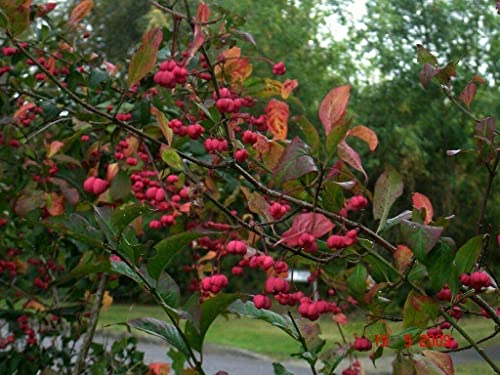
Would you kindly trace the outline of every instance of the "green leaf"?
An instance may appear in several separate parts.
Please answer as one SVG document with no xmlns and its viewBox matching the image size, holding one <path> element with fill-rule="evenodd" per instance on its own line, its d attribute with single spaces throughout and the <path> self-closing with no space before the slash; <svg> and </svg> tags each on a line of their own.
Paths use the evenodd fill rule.
<svg viewBox="0 0 500 375">
<path fill-rule="evenodd" d="M 116 246 L 117 242 L 117 234 L 116 229 L 112 227 L 111 220 L 111 210 L 108 208 L 94 206 L 95 218 L 98 224 L 105 236 L 107 240 L 112 246 Z"/>
<path fill-rule="evenodd" d="M 110 269 L 110 263 L 107 257 L 100 256 L 98 257 L 95 253 L 95 251 L 88 251 L 83 254 L 79 262 L 70 272 L 66 273 L 60 278 L 55 281 L 58 283 L 63 283 L 69 280 L 82 277 L 90 274 L 104 272 L 108 272 Z"/>
<path fill-rule="evenodd" d="M 359 295 L 363 294 L 366 290 L 366 279 L 368 275 L 367 271 L 364 265 L 359 262 L 354 268 L 352 272 L 347 279 L 347 284 L 350 290 L 355 294 Z"/>
<path fill-rule="evenodd" d="M 132 269 L 128 266 L 128 264 L 121 260 L 114 260 L 112 261 L 111 262 L 111 268 L 112 272 L 114 272 L 124 276 L 128 277 L 136 282 L 138 285 L 142 286 L 143 282 L 143 281 L 139 275 Z"/>
<path fill-rule="evenodd" d="M 344 196 L 343 189 L 339 185 L 332 181 L 327 181 L 324 185 L 321 194 L 321 203 L 323 207 L 327 210 L 331 212 L 339 212 L 343 208 L 344 204 Z"/>
<path fill-rule="evenodd" d="M 131 327 L 163 339 L 183 354 L 187 359 L 191 356 L 187 346 L 179 332 L 173 324 L 153 318 L 147 317 L 128 321 L 127 325 Z"/>
<path fill-rule="evenodd" d="M 402 220 L 400 227 L 402 236 L 405 242 L 412 250 L 416 259 L 424 263 L 425 265 L 427 255 L 434 247 L 438 242 L 443 231 L 443 227 L 435 227 L 416 223 L 406 220 Z"/>
<path fill-rule="evenodd" d="M 401 177 L 393 168 L 389 167 L 384 172 L 378 179 L 375 186 L 373 205 L 373 214 L 375 219 L 381 219 L 377 230 L 377 233 L 384 227 L 391 208 L 395 201 L 402 195 L 404 186 Z"/>
<path fill-rule="evenodd" d="M 428 321 L 437 317 L 440 310 L 439 306 L 431 297 L 420 295 L 413 291 L 408 294 L 403 310 L 403 316 L 404 320 L 403 323 L 405 328 L 414 327 L 426 328 Z"/>
<path fill-rule="evenodd" d="M 389 343 L 388 347 L 394 349 L 402 349 L 406 347 L 407 343 L 404 338 L 411 337 L 411 341 L 412 345 L 417 344 L 419 339 L 420 334 L 426 330 L 423 328 L 414 327 L 410 327 L 405 329 L 401 332 L 395 335 L 391 335 L 389 338 Z"/>
<path fill-rule="evenodd" d="M 458 292 L 459 286 L 458 274 L 456 264 L 453 262 L 455 255 L 453 248 L 447 243 L 441 240 L 432 251 L 427 256 L 425 264 L 428 272 L 430 283 L 430 288 L 433 293 L 438 292 L 446 283 L 454 295 Z"/>
<path fill-rule="evenodd" d="M 288 371 L 281 363 L 273 362 L 272 365 L 273 365 L 274 375 L 294 375 L 294 374 Z"/>
<path fill-rule="evenodd" d="M 143 204 L 134 204 L 130 205 L 123 205 L 116 209 L 113 213 L 111 219 L 112 225 L 121 233 L 134 219 L 152 210 Z"/>
<path fill-rule="evenodd" d="M 193 348 L 199 352 L 202 352 L 204 338 L 210 326 L 219 315 L 227 310 L 228 307 L 241 296 L 238 294 L 227 294 L 221 293 L 207 300 L 201 305 L 200 326 L 199 332 L 191 322 L 187 322 L 186 327 L 186 334 Z"/>
<path fill-rule="evenodd" d="M 162 272 L 157 282 L 156 283 L 155 288 L 160 296 L 164 303 L 170 307 L 174 308 L 178 307 L 180 300 L 180 290 L 178 285 L 174 279 L 166 272 Z"/>
<path fill-rule="evenodd" d="M 168 237 L 157 243 L 154 247 L 158 253 L 148 261 L 148 273 L 154 280 L 158 279 L 164 268 L 169 264 L 173 257 L 184 250 L 192 241 L 200 236 L 200 233 L 186 232 Z"/>
<path fill-rule="evenodd" d="M 183 164 L 182 160 L 178 154 L 173 148 L 169 147 L 163 147 L 161 151 L 161 157 L 164 162 L 170 167 L 175 170 L 179 171 L 183 170 Z"/>
<path fill-rule="evenodd" d="M 383 346 L 378 346 L 374 353 L 373 354 L 370 358 L 372 362 L 374 367 L 376 367 L 376 360 L 382 357 L 383 356 L 383 352 L 384 348 Z"/>
<path fill-rule="evenodd" d="M 183 371 L 185 366 L 186 358 L 182 353 L 172 348 L 172 349 L 169 350 L 167 354 L 170 359 L 172 359 L 171 367 L 175 372 L 173 373 L 177 374 L 181 374 Z"/>
<path fill-rule="evenodd" d="M 301 115 L 294 118 L 294 120 L 300 129 L 304 137 L 304 139 L 307 144 L 311 149 L 313 155 L 317 155 L 320 145 L 320 138 L 318 132 L 316 128 L 305 116 Z"/>
<path fill-rule="evenodd" d="M 110 186 L 110 194 L 112 199 L 116 201 L 125 199 L 130 194 L 131 190 L 131 182 L 129 177 L 126 172 L 120 170 L 112 180 Z"/>
<path fill-rule="evenodd" d="M 163 38 L 162 32 L 160 28 L 154 28 L 145 34 L 142 39 L 142 44 L 133 56 L 130 62 L 128 70 L 128 85 L 130 86 L 139 81 L 149 73 L 155 66 L 157 58 L 158 50 Z"/>
<path fill-rule="evenodd" d="M 296 340 L 299 335 L 290 318 L 268 310 L 262 309 L 257 309 L 252 301 L 242 302 L 241 300 L 237 300 L 230 306 L 228 310 L 241 316 L 263 320 L 281 329 Z"/>
<path fill-rule="evenodd" d="M 296 137 L 288 144 L 283 153 L 278 164 L 273 172 L 274 178 L 278 186 L 283 182 L 297 179 L 311 172 L 318 172 L 318 168 L 309 153 L 309 147 L 301 140 L 297 137 Z"/>
<path fill-rule="evenodd" d="M 433 66 L 437 66 L 437 61 L 436 57 L 420 44 L 417 44 L 417 59 L 418 63 L 422 65 L 429 64 Z"/>
<path fill-rule="evenodd" d="M 327 160 L 328 162 L 336 152 L 339 144 L 344 138 L 347 132 L 348 128 L 348 124 L 344 124 L 333 127 L 331 131 L 328 135 L 326 141 L 325 147 L 327 155 Z"/>
<path fill-rule="evenodd" d="M 477 261 L 482 249 L 483 237 L 481 234 L 468 240 L 458 251 L 455 258 L 455 262 L 457 267 L 457 271 L 459 275 L 463 273 L 470 272 Z"/>
</svg>

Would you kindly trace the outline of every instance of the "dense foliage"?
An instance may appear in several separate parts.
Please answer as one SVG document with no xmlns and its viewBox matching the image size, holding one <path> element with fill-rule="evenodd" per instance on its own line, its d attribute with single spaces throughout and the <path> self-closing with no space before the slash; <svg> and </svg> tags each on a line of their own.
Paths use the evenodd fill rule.
<svg viewBox="0 0 500 375">
<path fill-rule="evenodd" d="M 351 88 L 347 83 L 327 91 L 318 106 L 318 125 L 308 119 L 309 110 L 296 95 L 302 84 L 290 75 L 288 61 L 271 61 L 272 46 L 259 58 L 255 37 L 244 29 L 244 20 L 225 7 L 203 3 L 150 1 L 158 14 L 125 65 L 111 63 L 96 50 L 90 49 L 93 0 L 81 0 L 64 16 L 51 17 L 55 4 L 32 4 L 32 0 L 1 0 L 2 52 L 1 62 L 0 205 L 0 263 L 2 338 L 0 342 L 0 369 L 10 373 L 34 373 L 39 370 L 63 373 L 161 373 L 169 370 L 161 365 L 145 366 L 132 338 L 118 342 L 109 350 L 92 341 L 100 310 L 111 303 L 110 292 L 127 277 L 165 311 L 165 321 L 146 317 L 125 322 L 128 326 L 162 338 L 174 348 L 169 353 L 175 373 L 204 373 L 202 351 L 206 333 L 217 316 L 226 312 L 266 320 L 300 343 L 299 357 L 308 362 L 313 373 L 350 375 L 361 372 L 358 354 L 369 350 L 374 361 L 382 355 L 384 346 L 398 351 L 393 373 L 454 373 L 450 355 L 432 349 L 442 345 L 449 351 L 458 350 L 457 335 L 462 335 L 496 372 L 498 367 L 468 334 L 459 319 L 465 314 L 481 314 L 499 325 L 497 281 L 485 266 L 500 238 L 488 217 L 499 160 L 498 134 L 494 116 L 472 114 L 471 109 L 477 90 L 488 90 L 483 77 L 473 74 L 454 87 L 458 61 L 441 64 L 425 46 L 417 45 L 418 83 L 432 94 L 443 90 L 458 117 L 462 112 L 472 124 L 470 150 L 447 151 L 456 157 L 468 151 L 487 174 L 472 214 L 462 220 L 473 221 L 475 235 L 452 239 L 454 221 L 433 198 L 434 190 L 409 183 L 407 200 L 401 199 L 412 163 L 402 176 L 391 151 L 373 164 L 385 167 L 372 185 L 363 164 L 384 140 L 348 112 Z M 319 328 L 320 317 L 334 319 L 340 331 L 353 310 L 362 311 L 367 327 L 354 338 L 346 337 L 336 350 L 326 349 Z M 314 2 L 302 1 L 296 15 L 288 2 L 291 17 L 314 13 Z M 294 271 L 305 269 L 311 273 L 306 286 L 294 282 Z M 444 163 L 446 148 L 424 151 L 438 163 Z M 388 332 L 387 320 L 404 320 L 404 332 Z M 257 290 L 249 290 L 239 279 L 246 274 L 259 281 Z M 283 43 L 296 52 L 308 39 L 299 39 L 297 48 L 284 36 Z M 285 315 L 272 310 L 278 303 L 290 311 Z M 368 155 L 363 159 L 352 145 L 364 147 Z M 336 368 L 345 357 L 352 363 L 346 369 Z M 454 130 L 462 140 L 468 135 L 463 128 Z M 374 93 L 384 93 L 384 81 L 375 87 Z M 304 55 L 289 53 L 297 63 Z M 374 336 L 386 338 L 374 347 Z M 314 22 L 307 34 L 317 34 Z M 428 100 L 429 106 L 439 107 L 438 101 Z M 188 280 L 175 272 L 181 267 Z M 407 351 L 413 345 L 424 350 Z"/>
</svg>

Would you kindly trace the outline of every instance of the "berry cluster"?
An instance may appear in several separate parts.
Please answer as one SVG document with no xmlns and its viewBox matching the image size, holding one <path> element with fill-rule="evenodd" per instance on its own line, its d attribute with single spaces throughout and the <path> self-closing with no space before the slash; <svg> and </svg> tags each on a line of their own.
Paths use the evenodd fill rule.
<svg viewBox="0 0 500 375">
<path fill-rule="evenodd" d="M 471 275 L 465 274 L 460 275 L 460 280 L 463 284 L 472 288 L 476 290 L 476 291 L 480 291 L 482 288 L 486 288 L 492 285 L 492 283 L 489 275 L 485 272 L 477 271 L 479 272 L 473 272 Z"/>
<path fill-rule="evenodd" d="M 97 177 L 92 176 L 87 178 L 84 182 L 83 187 L 85 191 L 91 193 L 95 195 L 99 195 L 106 191 L 109 188 L 110 184 L 108 181 Z"/>
<path fill-rule="evenodd" d="M 341 250 L 356 243 L 357 241 L 357 235 L 358 233 L 356 229 L 348 230 L 345 235 L 331 235 L 327 240 L 327 246 L 331 249 Z"/>
<path fill-rule="evenodd" d="M 159 67 L 159 71 L 155 72 L 153 79 L 155 83 L 163 87 L 173 89 L 178 84 L 183 84 L 187 82 L 188 70 L 183 66 L 174 60 L 168 60 L 162 62 Z"/>
<path fill-rule="evenodd" d="M 200 284 L 202 293 L 211 293 L 216 294 L 225 287 L 227 286 L 228 282 L 228 280 L 226 276 L 222 274 L 216 274 L 202 279 Z"/>
</svg>

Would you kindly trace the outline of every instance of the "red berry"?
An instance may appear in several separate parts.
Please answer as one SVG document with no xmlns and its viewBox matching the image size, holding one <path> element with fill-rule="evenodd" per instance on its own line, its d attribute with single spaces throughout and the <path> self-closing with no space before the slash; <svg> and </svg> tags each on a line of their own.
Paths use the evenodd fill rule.
<svg viewBox="0 0 500 375">
<path fill-rule="evenodd" d="M 278 75 L 284 75 L 286 72 L 286 67 L 284 63 L 283 62 L 279 62 L 275 64 L 272 69 L 273 74 Z"/>
<path fill-rule="evenodd" d="M 253 297 L 253 302 L 256 308 L 259 309 L 269 309 L 271 306 L 271 301 L 267 296 L 258 294 Z"/>
</svg>

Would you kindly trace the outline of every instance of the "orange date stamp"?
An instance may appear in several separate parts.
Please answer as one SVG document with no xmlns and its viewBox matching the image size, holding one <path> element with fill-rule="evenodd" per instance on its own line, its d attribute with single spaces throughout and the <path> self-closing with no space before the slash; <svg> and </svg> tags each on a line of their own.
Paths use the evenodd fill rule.
<svg viewBox="0 0 500 375">
<path fill-rule="evenodd" d="M 436 335 L 420 334 L 418 341 L 418 345 L 423 348 L 445 347 L 447 343 L 453 339 L 450 335 Z M 380 335 L 375 335 L 375 344 L 378 348 L 380 346 L 385 347 L 389 347 L 389 336 L 385 334 Z M 405 343 L 405 347 L 409 348 L 415 344 L 413 336 L 409 334 L 403 335 L 403 339 Z"/>
</svg>

